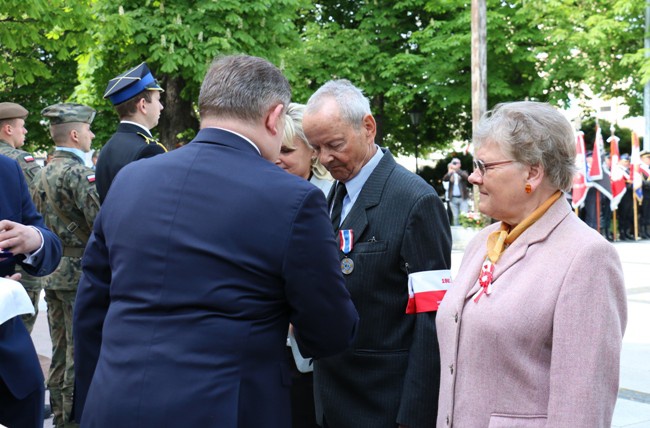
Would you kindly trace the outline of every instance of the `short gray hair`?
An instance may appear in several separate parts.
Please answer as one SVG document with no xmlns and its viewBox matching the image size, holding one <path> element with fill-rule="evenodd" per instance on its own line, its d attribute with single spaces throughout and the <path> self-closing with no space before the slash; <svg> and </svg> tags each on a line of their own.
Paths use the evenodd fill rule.
<svg viewBox="0 0 650 428">
<path fill-rule="evenodd" d="M 306 113 L 312 113 L 320 109 L 323 102 L 328 99 L 334 99 L 338 106 L 343 121 L 357 128 L 361 127 L 363 118 L 368 114 L 371 114 L 370 104 L 368 98 L 363 94 L 362 90 L 353 85 L 349 80 L 343 79 L 329 81 L 320 87 L 309 99 L 306 106 Z"/>
<path fill-rule="evenodd" d="M 491 142 L 497 144 L 505 154 L 518 162 L 528 165 L 538 165 L 542 167 L 551 184 L 559 190 L 570 191 L 575 171 L 575 158 L 576 154 L 574 132 L 569 122 L 557 109 L 546 103 L 526 101 L 497 104 L 493 110 L 485 114 L 480 121 L 474 134 L 474 144 L 476 149 L 483 143 Z"/>
<path fill-rule="evenodd" d="M 261 119 L 269 108 L 278 104 L 288 106 L 291 98 L 291 89 L 287 80 L 279 69 L 267 60 L 256 57 L 244 55 L 220 56 L 213 61 L 202 83 L 199 98 L 199 111 L 202 119 L 210 116 L 231 118 L 249 121 L 253 121 Z"/>
</svg>

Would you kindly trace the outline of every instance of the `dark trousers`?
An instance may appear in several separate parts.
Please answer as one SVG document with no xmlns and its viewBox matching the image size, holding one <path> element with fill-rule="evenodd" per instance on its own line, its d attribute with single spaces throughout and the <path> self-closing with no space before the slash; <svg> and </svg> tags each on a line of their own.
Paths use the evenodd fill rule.
<svg viewBox="0 0 650 428">
<path fill-rule="evenodd" d="M 630 235 L 633 231 L 633 190 L 630 184 L 626 188 L 626 192 L 621 199 L 618 207 L 618 211 L 619 229 L 621 234 L 626 234 Z"/>
<path fill-rule="evenodd" d="M 292 428 L 318 428 L 316 421 L 314 402 L 313 383 L 313 373 L 302 373 L 298 371 L 294 362 L 291 348 L 287 347 L 287 352 L 288 356 L 291 360 L 291 377 L 292 383 L 290 392 L 292 413 Z"/>
<path fill-rule="evenodd" d="M 35 391 L 23 399 L 16 399 L 6 386 L 4 381 L 0 380 L 0 424 L 4 425 L 10 428 L 43 428 L 44 395 L 45 397 L 44 387 Z"/>
</svg>

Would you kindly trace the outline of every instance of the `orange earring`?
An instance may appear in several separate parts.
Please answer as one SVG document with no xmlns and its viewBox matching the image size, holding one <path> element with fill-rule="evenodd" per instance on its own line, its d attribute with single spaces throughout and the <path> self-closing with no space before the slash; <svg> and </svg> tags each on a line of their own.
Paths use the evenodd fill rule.
<svg viewBox="0 0 650 428">
<path fill-rule="evenodd" d="M 532 192 L 532 187 L 530 183 L 527 183 L 525 187 L 525 191 L 528 195 L 529 194 Z"/>
</svg>

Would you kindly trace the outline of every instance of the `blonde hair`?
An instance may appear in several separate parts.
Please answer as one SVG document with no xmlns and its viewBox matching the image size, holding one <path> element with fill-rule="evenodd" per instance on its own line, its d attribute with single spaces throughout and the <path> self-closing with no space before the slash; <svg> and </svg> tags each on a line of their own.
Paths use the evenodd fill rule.
<svg viewBox="0 0 650 428">
<path fill-rule="evenodd" d="M 302 122 L 305 109 L 305 105 L 296 103 L 290 103 L 285 116 L 285 125 L 282 145 L 287 148 L 291 149 L 295 149 L 294 138 L 296 137 L 306 145 L 311 150 L 315 150 L 308 141 L 304 133 Z M 312 160 L 311 171 L 316 178 L 333 181 L 332 177 L 324 166 L 320 162 L 316 156 Z"/>
</svg>

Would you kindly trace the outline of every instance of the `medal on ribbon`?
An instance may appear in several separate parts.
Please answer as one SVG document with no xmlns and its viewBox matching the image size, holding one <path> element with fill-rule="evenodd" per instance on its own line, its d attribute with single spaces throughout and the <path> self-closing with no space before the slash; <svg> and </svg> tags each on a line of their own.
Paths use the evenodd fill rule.
<svg viewBox="0 0 650 428">
<path fill-rule="evenodd" d="M 353 245 L 353 229 L 349 229 L 343 230 L 342 228 L 339 232 L 340 244 L 340 248 L 343 253 L 345 257 L 341 261 L 340 266 L 343 274 L 348 275 L 352 273 L 354 269 L 354 263 L 352 259 L 348 257 L 348 253 L 352 251 Z"/>
<path fill-rule="evenodd" d="M 474 302 L 477 303 L 481 296 L 485 294 L 490 294 L 492 291 L 492 285 L 493 277 L 495 266 L 487 256 L 481 268 L 481 271 L 479 277 L 479 284 L 481 288 L 479 290 L 473 297 Z"/>
</svg>

